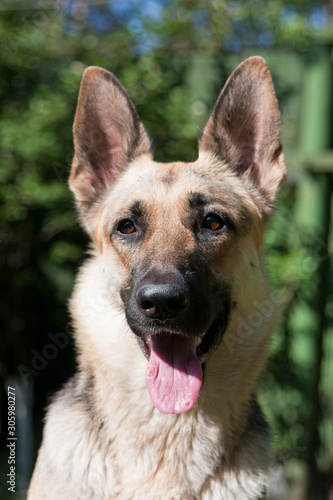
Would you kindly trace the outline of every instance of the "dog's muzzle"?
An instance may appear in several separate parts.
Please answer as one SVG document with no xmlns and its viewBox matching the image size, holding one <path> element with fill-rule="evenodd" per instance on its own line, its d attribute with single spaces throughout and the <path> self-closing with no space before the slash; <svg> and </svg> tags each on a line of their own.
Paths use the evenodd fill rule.
<svg viewBox="0 0 333 500">
<path fill-rule="evenodd" d="M 211 286 L 211 281 L 201 274 L 182 273 L 176 269 L 167 272 L 151 269 L 135 280 L 135 284 L 123 291 L 122 298 L 125 305 L 127 321 L 133 332 L 137 335 L 140 346 L 148 361 L 146 375 L 147 389 L 156 408 L 163 413 L 179 413 L 190 410 L 196 402 L 202 382 L 202 365 L 210 356 L 219 344 L 226 327 L 228 306 L 226 298 L 222 296 L 220 291 Z"/>
</svg>

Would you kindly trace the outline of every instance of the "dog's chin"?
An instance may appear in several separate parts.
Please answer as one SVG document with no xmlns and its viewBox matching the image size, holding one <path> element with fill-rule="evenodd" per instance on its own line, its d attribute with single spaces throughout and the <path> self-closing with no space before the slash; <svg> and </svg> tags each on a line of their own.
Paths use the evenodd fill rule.
<svg viewBox="0 0 333 500">
<path fill-rule="evenodd" d="M 207 330 L 207 331 L 200 335 L 195 336 L 197 344 L 196 349 L 196 355 L 198 359 L 202 364 L 206 362 L 217 348 L 221 341 L 226 328 L 226 317 L 223 314 L 215 319 Z M 180 331 L 175 332 L 172 329 L 160 327 L 146 335 L 138 335 L 138 339 L 140 347 L 144 355 L 149 361 L 151 352 L 152 335 L 173 335 L 171 334 L 190 336 Z"/>
</svg>

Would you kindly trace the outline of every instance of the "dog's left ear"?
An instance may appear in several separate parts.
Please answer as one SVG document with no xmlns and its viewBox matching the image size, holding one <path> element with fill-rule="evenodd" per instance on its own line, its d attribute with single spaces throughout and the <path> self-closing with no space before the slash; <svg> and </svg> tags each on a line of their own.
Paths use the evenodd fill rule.
<svg viewBox="0 0 333 500">
<path fill-rule="evenodd" d="M 140 120 L 136 110 L 128 94 L 113 74 L 99 67 L 90 67 L 85 70 L 82 79 L 73 129 L 75 152 L 69 182 L 71 189 L 74 193 L 82 215 L 89 206 L 102 194 L 106 187 L 112 184 L 125 168 L 129 161 L 145 153 L 149 153 L 150 147 L 150 141 Z"/>
<path fill-rule="evenodd" d="M 286 168 L 280 138 L 280 119 L 277 101 L 270 73 L 264 60 L 260 57 L 251 57 L 237 67 L 227 81 L 217 101 L 210 118 L 204 130 L 199 143 L 199 151 L 212 153 L 223 161 L 238 175 L 249 180 L 253 184 L 267 197 L 269 202 L 273 202 L 280 184 L 286 176 Z"/>
</svg>

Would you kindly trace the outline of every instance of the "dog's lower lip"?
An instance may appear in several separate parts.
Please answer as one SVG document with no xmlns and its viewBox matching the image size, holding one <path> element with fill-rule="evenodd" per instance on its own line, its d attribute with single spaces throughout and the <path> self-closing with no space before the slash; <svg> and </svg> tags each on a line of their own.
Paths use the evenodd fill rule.
<svg viewBox="0 0 333 500">
<path fill-rule="evenodd" d="M 151 335 L 145 335 L 147 336 L 140 337 L 139 340 L 140 346 L 147 360 L 149 360 L 151 351 Z"/>
<path fill-rule="evenodd" d="M 219 315 L 213 322 L 203 337 L 201 342 L 197 347 L 196 354 L 201 363 L 205 363 L 220 343 L 226 327 L 226 317 Z"/>
</svg>

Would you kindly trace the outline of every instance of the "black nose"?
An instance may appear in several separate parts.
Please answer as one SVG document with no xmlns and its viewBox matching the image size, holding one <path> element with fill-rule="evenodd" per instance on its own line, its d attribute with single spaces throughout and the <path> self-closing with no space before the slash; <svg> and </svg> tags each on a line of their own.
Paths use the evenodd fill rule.
<svg viewBox="0 0 333 500">
<path fill-rule="evenodd" d="M 175 319 L 187 308 L 188 302 L 188 295 L 187 290 L 177 284 L 171 283 L 164 284 L 146 284 L 139 289 L 137 293 L 137 304 L 144 315 L 148 317 L 161 320 L 168 319 Z"/>
</svg>

